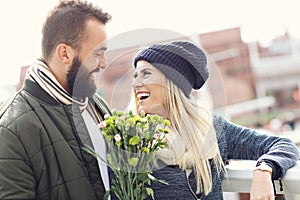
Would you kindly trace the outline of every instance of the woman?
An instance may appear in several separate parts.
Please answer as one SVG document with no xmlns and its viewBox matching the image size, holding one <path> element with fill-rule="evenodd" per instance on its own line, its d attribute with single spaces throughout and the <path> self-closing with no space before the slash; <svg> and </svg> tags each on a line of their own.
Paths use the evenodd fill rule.
<svg viewBox="0 0 300 200">
<path fill-rule="evenodd" d="M 290 140 L 273 136 L 262 134 L 250 129 L 236 125 L 219 116 L 211 114 L 206 104 L 197 100 L 191 91 L 201 89 L 209 77 L 206 55 L 199 47 L 190 42 L 182 41 L 176 41 L 166 44 L 155 44 L 139 52 L 134 59 L 134 79 L 132 84 L 137 112 L 144 111 L 148 114 L 157 114 L 171 121 L 171 133 L 167 135 L 168 148 L 160 151 L 157 155 L 159 159 L 159 168 L 153 172 L 157 178 L 167 181 L 170 185 L 158 184 L 153 184 L 155 199 L 188 199 L 217 200 L 223 199 L 222 190 L 222 181 L 225 173 L 224 166 L 226 161 L 232 159 L 238 159 L 257 160 L 257 166 L 254 171 L 251 189 L 251 199 L 274 199 L 272 180 L 282 178 L 290 167 L 294 166 L 299 156 L 297 148 Z"/>
</svg>

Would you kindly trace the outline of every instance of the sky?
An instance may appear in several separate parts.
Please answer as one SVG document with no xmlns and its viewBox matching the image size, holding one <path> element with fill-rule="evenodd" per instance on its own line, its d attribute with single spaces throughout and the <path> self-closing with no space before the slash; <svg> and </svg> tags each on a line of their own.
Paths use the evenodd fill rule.
<svg viewBox="0 0 300 200">
<path fill-rule="evenodd" d="M 112 15 L 112 21 L 107 24 L 108 38 L 130 31 L 137 29 L 150 28 L 159 28 L 174 31 L 187 36 L 210 32 L 235 27 L 240 27 L 242 32 L 242 38 L 245 42 L 256 41 L 266 44 L 273 38 L 287 31 L 295 38 L 300 38 L 300 23 L 299 0 L 208 0 L 114 0 L 87 0 L 98 5 Z M 59 0 L 6 0 L 2 2 L 0 15 L 1 33 L 0 41 L 1 51 L 0 95 L 5 96 L 4 92 L 1 93 L 1 88 L 18 82 L 20 67 L 26 65 L 31 64 L 40 54 L 41 26 L 48 12 Z"/>
</svg>

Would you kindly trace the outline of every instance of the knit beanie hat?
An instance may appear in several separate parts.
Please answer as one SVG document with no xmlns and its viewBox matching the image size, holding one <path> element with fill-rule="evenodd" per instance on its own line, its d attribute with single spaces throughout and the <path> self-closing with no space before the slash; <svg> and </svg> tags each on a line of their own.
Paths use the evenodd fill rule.
<svg viewBox="0 0 300 200">
<path fill-rule="evenodd" d="M 174 82 L 184 93 L 189 98 L 192 89 L 200 89 L 205 83 L 209 76 L 209 71 L 207 65 L 207 58 L 204 52 L 197 46 L 192 43 L 185 41 L 175 41 L 170 43 L 164 44 L 156 44 L 152 45 L 145 49 L 141 51 L 135 56 L 133 63 L 135 68 L 139 60 L 144 60 L 150 63 L 162 72 L 166 77 Z"/>
</svg>

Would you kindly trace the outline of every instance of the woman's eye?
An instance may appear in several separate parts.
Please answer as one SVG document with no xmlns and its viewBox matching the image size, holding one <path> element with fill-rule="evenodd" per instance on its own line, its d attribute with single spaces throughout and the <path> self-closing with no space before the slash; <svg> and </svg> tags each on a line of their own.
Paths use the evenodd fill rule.
<svg viewBox="0 0 300 200">
<path fill-rule="evenodd" d="M 145 76 L 151 74 L 149 71 L 144 71 L 143 74 Z"/>
</svg>

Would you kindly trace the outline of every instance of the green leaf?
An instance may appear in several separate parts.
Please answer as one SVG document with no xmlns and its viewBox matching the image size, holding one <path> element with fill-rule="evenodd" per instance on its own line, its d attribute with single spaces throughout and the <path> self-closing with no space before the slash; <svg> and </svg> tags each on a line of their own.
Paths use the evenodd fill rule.
<svg viewBox="0 0 300 200">
<path fill-rule="evenodd" d="M 138 178 L 139 181 L 143 182 L 147 180 L 148 178 L 148 173 L 139 173 L 137 178 Z"/>
<path fill-rule="evenodd" d="M 144 111 L 142 110 L 140 113 L 141 117 L 144 118 L 146 116 Z"/>
<path fill-rule="evenodd" d="M 137 197 L 140 195 L 141 191 L 142 190 L 138 187 L 134 189 L 134 196 Z"/>
<path fill-rule="evenodd" d="M 110 194 L 110 190 L 106 191 L 106 192 L 103 198 L 104 200 L 108 200 L 108 198 Z"/>
<path fill-rule="evenodd" d="M 170 185 L 165 181 L 160 179 L 158 179 L 152 175 L 150 174 L 148 174 L 148 176 L 150 179 L 151 180 L 154 182 L 158 182 L 166 185 Z"/>
<path fill-rule="evenodd" d="M 149 195 L 153 198 L 151 199 L 154 199 L 154 193 L 152 188 L 145 188 L 147 192 L 147 195 Z"/>
<path fill-rule="evenodd" d="M 120 140 L 121 141 L 116 141 L 115 143 L 119 148 L 122 144 L 122 141 Z"/>
<path fill-rule="evenodd" d="M 169 183 L 164 180 L 160 179 L 156 179 L 157 182 L 167 185 L 169 185 Z"/>
</svg>

